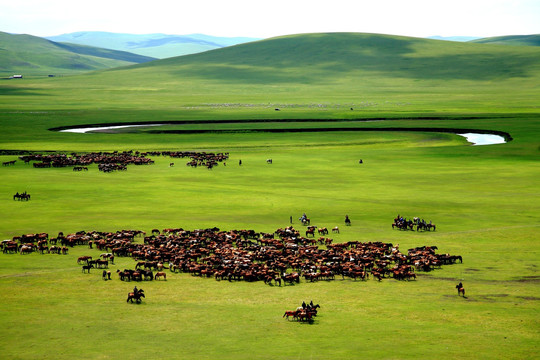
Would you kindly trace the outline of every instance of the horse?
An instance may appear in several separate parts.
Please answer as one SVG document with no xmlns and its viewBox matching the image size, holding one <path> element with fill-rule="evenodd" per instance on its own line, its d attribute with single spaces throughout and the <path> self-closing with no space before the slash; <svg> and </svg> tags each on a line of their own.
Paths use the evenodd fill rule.
<svg viewBox="0 0 540 360">
<path fill-rule="evenodd" d="M 305 226 L 306 225 L 310 225 L 310 219 L 308 218 L 302 218 L 301 220 L 303 225 Z"/>
<path fill-rule="evenodd" d="M 301 311 L 298 315 L 298 319 L 301 321 L 306 321 L 311 323 L 314 320 L 312 319 L 313 313 L 309 311 Z"/>
<path fill-rule="evenodd" d="M 298 317 L 298 311 L 286 311 L 282 317 L 286 317 L 288 321 L 288 318 L 292 316 L 294 320 L 295 319 Z"/>
<path fill-rule="evenodd" d="M 332 229 L 332 233 L 339 233 L 340 231 L 339 232 L 339 228 L 340 227 L 336 226 Z"/>
<path fill-rule="evenodd" d="M 348 214 L 345 218 L 345 222 L 346 226 L 351 226 L 351 222 L 348 216 Z"/>
<path fill-rule="evenodd" d="M 272 159 L 268 159 L 266 160 L 267 164 L 272 164 Z"/>
<path fill-rule="evenodd" d="M 84 274 L 87 270 L 88 273 L 90 273 L 90 269 L 93 268 L 94 268 L 94 266 L 90 264 L 91 265 L 83 265 L 82 267 L 82 271 Z"/>
<path fill-rule="evenodd" d="M 461 284 L 457 284 L 459 285 L 456 285 L 456 288 L 458 292 L 458 297 L 461 293 L 464 298 L 465 296 L 465 292 L 464 288 Z"/>
<path fill-rule="evenodd" d="M 326 227 L 322 227 L 318 229 L 319 236 L 320 235 L 327 235 L 328 233 L 328 229 Z"/>
<path fill-rule="evenodd" d="M 159 280 L 157 279 L 163 277 L 164 280 L 166 280 L 166 273 L 164 272 L 158 272 L 154 275 L 154 279 L 157 280 Z"/>
<path fill-rule="evenodd" d="M 145 298 L 144 290 L 142 289 L 137 290 L 139 291 L 128 293 L 128 297 L 126 301 L 127 302 L 131 301 L 132 304 L 133 302 L 134 298 L 137 304 L 141 302 L 141 298 Z"/>
</svg>

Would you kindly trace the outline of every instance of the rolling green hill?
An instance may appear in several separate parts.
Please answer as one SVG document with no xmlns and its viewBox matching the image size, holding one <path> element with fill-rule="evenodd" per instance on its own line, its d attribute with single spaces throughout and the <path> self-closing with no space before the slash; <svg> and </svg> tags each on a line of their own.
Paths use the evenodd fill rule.
<svg viewBox="0 0 540 360">
<path fill-rule="evenodd" d="M 444 42 L 418 38 L 356 33 L 341 33 L 339 34 L 311 34 L 280 37 L 189 56 L 166 59 L 136 67 L 179 71 L 187 70 L 185 76 L 225 80 L 236 82 L 297 82 L 318 83 L 346 77 L 393 77 L 414 79 L 467 80 L 493 80 L 514 77 L 527 77 L 531 72 L 540 70 L 539 49 L 512 49 L 453 42 Z"/>
<path fill-rule="evenodd" d="M 285 36 L 179 57 L 171 58 L 64 78 L 54 83 L 36 83 L 24 90 L 38 94 L 57 95 L 61 98 L 54 106 L 79 108 L 99 103 L 101 108 L 142 109 L 154 108 L 187 109 L 227 106 L 254 110 L 260 108 L 266 113 L 268 107 L 313 108 L 322 104 L 326 110 L 338 104 L 371 111 L 447 111 L 501 112 L 530 111 L 535 107 L 540 96 L 540 48 L 530 46 L 507 46 L 443 41 L 385 35 L 354 33 L 329 33 Z M 26 96 L 11 102 L 23 106 L 38 99 Z M 86 101 L 80 102 L 80 93 L 84 93 Z M 329 116 L 318 111 L 316 116 Z"/>
<path fill-rule="evenodd" d="M 61 44 L 30 35 L 17 35 L 0 32 L 0 75 L 7 76 L 17 73 L 28 75 L 70 74 L 122 66 L 154 60 L 155 59 L 125 52 L 72 44 Z"/>
<path fill-rule="evenodd" d="M 511 45 L 534 46 L 540 46 L 540 34 L 536 34 L 532 35 L 523 35 L 505 36 L 493 37 L 478 39 L 469 41 L 475 43 L 490 44 Z"/>
</svg>

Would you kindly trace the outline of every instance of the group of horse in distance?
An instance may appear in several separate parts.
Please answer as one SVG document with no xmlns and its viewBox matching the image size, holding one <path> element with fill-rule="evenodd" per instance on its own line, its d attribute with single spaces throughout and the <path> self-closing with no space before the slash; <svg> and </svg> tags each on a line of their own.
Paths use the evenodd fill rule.
<svg viewBox="0 0 540 360">
<path fill-rule="evenodd" d="M 22 193 L 17 192 L 17 193 L 13 195 L 13 200 L 24 201 L 28 201 L 31 199 L 31 195 L 29 194 L 26 191 Z"/>
<path fill-rule="evenodd" d="M 416 226 L 416 231 L 436 231 L 436 225 L 429 221 L 429 223 L 422 219 L 418 217 L 414 217 L 413 219 L 408 219 L 398 215 L 394 220 L 392 224 L 392 229 L 405 230 L 410 230 L 414 231 Z"/>
<path fill-rule="evenodd" d="M 284 315 L 282 317 L 287 319 L 291 318 L 294 320 L 302 322 L 313 322 L 313 318 L 318 315 L 318 308 L 320 308 L 320 304 L 314 304 L 311 300 L 309 304 L 304 301 L 301 306 L 298 307 L 294 310 L 289 311 L 285 311 Z"/>
<path fill-rule="evenodd" d="M 189 151 L 160 151 L 142 152 L 129 150 L 121 152 L 105 152 L 75 153 L 67 154 L 63 153 L 39 154 L 41 153 L 22 155 L 18 158 L 28 164 L 33 161 L 33 168 L 68 167 L 72 166 L 75 171 L 88 170 L 88 165 L 97 164 L 100 171 L 105 172 L 110 172 L 120 170 L 127 170 L 127 165 L 141 165 L 152 164 L 155 162 L 147 156 L 168 156 L 172 158 L 180 158 L 189 157 L 190 161 L 185 165 L 193 167 L 201 166 L 210 169 L 222 162 L 224 163 L 229 157 L 228 153 L 197 152 Z M 5 166 L 14 165 L 16 160 L 2 163 Z"/>
</svg>

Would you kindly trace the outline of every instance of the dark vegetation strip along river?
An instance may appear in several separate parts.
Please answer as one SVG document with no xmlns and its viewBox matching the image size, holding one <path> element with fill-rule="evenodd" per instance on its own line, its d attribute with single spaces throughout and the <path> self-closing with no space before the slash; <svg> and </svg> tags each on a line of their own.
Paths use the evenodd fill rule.
<svg viewBox="0 0 540 360">
<path fill-rule="evenodd" d="M 370 128 L 346 127 L 303 127 L 299 128 L 256 128 L 234 129 L 160 129 L 148 130 L 145 132 L 156 134 L 190 134 L 213 133 L 237 133 L 260 132 L 278 133 L 285 132 L 316 132 L 361 131 L 395 131 L 430 132 L 451 133 L 466 137 L 471 142 L 480 145 L 494 144 L 508 142 L 512 140 L 511 135 L 505 132 L 495 130 L 452 128 L 430 127 L 392 127 Z M 362 120 L 312 119 L 266 119 L 244 120 L 220 120 L 180 121 L 156 122 L 134 123 L 133 124 L 121 123 L 98 124 L 88 125 L 51 128 L 50 131 L 56 131 L 80 133 L 84 133 L 92 131 L 106 131 L 123 128 L 138 127 L 148 126 L 181 125 L 222 124 L 283 123 L 305 123 L 309 122 L 330 123 L 342 122 L 355 123 L 381 121 L 394 121 L 386 118 L 360 119 Z M 482 119 L 481 117 L 451 118 L 443 118 L 432 117 L 428 118 L 394 119 L 397 120 L 428 120 L 457 119 L 461 120 Z M 479 134 L 486 135 L 491 135 L 494 137 L 478 137 Z M 479 140 L 470 140 L 474 138 Z"/>
</svg>

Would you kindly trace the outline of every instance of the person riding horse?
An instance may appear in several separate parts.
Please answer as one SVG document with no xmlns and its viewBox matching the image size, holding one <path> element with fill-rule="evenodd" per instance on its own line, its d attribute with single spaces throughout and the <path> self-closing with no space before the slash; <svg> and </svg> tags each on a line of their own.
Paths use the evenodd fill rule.
<svg viewBox="0 0 540 360">
<path fill-rule="evenodd" d="M 137 289 L 136 285 L 134 288 L 134 290 L 132 293 L 128 293 L 128 297 L 126 301 L 126 302 L 130 302 L 133 303 L 133 299 L 135 299 L 137 304 L 141 302 L 141 298 L 145 298 L 144 292 L 145 291 L 141 289 Z"/>
</svg>

